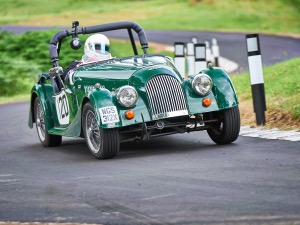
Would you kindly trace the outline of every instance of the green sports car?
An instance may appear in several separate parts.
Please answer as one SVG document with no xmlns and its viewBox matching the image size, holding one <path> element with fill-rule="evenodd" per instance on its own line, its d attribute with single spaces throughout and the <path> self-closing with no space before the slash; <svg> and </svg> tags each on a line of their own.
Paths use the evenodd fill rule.
<svg viewBox="0 0 300 225">
<path fill-rule="evenodd" d="M 206 130 L 213 141 L 218 144 L 227 144 L 235 141 L 239 135 L 240 125 L 240 118 L 237 97 L 229 76 L 224 70 L 210 66 L 206 69 L 186 79 L 183 79 L 175 67 L 172 58 L 164 55 L 147 54 L 148 43 L 145 31 L 137 24 L 133 22 L 120 22 L 79 28 L 79 22 L 73 22 L 72 29 L 58 32 L 52 37 L 49 47 L 52 66 L 49 72 L 40 75 L 38 81 L 32 88 L 29 118 L 29 127 L 33 128 L 35 122 L 38 135 L 41 142 L 45 147 L 58 146 L 62 143 L 62 136 L 77 137 L 84 137 L 90 151 L 96 158 L 103 159 L 112 158 L 118 154 L 121 142 L 134 141 L 143 141 L 155 137 L 172 134 Z M 66 72 L 59 64 L 59 54 L 62 40 L 71 36 L 71 48 L 78 49 L 81 45 L 79 35 L 99 33 L 126 28 L 135 55 L 122 58 L 112 58 L 85 63 L 78 63 Z M 143 55 L 138 55 L 132 31 L 137 33 L 143 51 Z"/>
</svg>

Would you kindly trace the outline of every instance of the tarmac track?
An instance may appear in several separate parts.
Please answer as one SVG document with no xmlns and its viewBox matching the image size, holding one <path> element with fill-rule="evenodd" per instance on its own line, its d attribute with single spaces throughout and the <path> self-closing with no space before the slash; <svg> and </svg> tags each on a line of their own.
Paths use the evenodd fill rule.
<svg viewBox="0 0 300 225">
<path fill-rule="evenodd" d="M 40 145 L 35 129 L 31 130 L 27 127 L 28 103 L 21 103 L 0 106 L 0 221 L 38 222 L 62 222 L 112 224 L 267 224 L 300 224 L 300 163 L 300 142 L 261 139 L 241 136 L 235 143 L 224 146 L 215 145 L 204 131 L 187 134 L 180 134 L 153 139 L 147 142 L 122 144 L 120 153 L 115 159 L 100 161 L 93 158 L 89 152 L 83 139 L 64 138 L 62 146 L 53 148 L 45 148 Z"/>
<path fill-rule="evenodd" d="M 198 37 L 198 42 L 203 42 L 206 40 L 210 40 L 213 38 L 217 38 L 219 43 L 221 56 L 231 60 L 239 64 L 238 72 L 248 70 L 247 53 L 245 35 L 244 33 L 229 33 L 217 32 L 195 31 L 170 31 L 150 30 L 146 30 L 148 41 L 171 45 L 175 42 L 188 42 L 192 36 Z M 300 38 L 277 36 L 261 34 L 260 37 L 260 41 L 263 64 L 265 66 L 274 64 L 295 57 L 300 57 Z M 13 32 L 17 34 L 23 33 L 29 30 L 40 30 L 51 29 L 48 27 L 36 27 L 4 26 L 0 26 L 0 29 Z M 128 39 L 128 34 L 124 31 L 112 31 L 114 32 L 109 32 L 108 37 Z"/>
<path fill-rule="evenodd" d="M 53 148 L 44 148 L 40 145 L 36 132 L 27 127 L 28 103 L 0 105 L 0 221 L 38 222 L 55 222 L 113 224 L 231 224 L 300 224 L 300 142 L 272 140 L 240 136 L 235 143 L 224 146 L 215 145 L 205 132 L 199 132 L 162 137 L 145 142 L 122 144 L 120 153 L 116 159 L 101 161 L 94 159 L 88 151 L 83 139 L 64 138 L 62 146 Z M 149 41 L 153 41 L 150 34 Z"/>
</svg>

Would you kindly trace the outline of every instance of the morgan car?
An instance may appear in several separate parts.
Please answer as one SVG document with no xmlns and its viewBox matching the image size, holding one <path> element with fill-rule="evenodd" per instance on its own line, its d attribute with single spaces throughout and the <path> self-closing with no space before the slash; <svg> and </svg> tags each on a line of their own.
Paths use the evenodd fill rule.
<svg viewBox="0 0 300 225">
<path fill-rule="evenodd" d="M 211 139 L 216 143 L 221 145 L 233 142 L 238 138 L 240 127 L 240 116 L 238 106 L 238 100 L 232 83 L 227 73 L 222 69 L 209 65 L 206 69 L 184 79 L 176 68 L 171 57 L 163 55 L 147 53 L 148 43 L 145 31 L 137 24 L 133 22 L 119 22 L 86 27 L 79 27 L 79 23 L 75 20 L 71 29 L 61 31 L 55 34 L 50 41 L 49 48 L 52 66 L 49 72 L 39 75 L 38 82 L 32 87 L 28 127 L 32 128 L 35 123 L 39 139 L 45 147 L 60 146 L 63 136 L 84 138 L 92 155 L 99 159 L 106 159 L 115 157 L 120 149 L 120 143 L 131 141 L 145 141 L 155 137 L 173 134 L 206 130 Z M 133 50 L 133 55 L 121 58 L 113 58 L 86 63 L 80 63 L 72 68 L 63 76 L 66 69 L 59 66 L 59 56 L 62 40 L 68 37 L 71 39 L 70 47 L 77 50 L 81 47 L 80 35 L 100 33 L 121 29 L 127 30 Z M 138 54 L 135 42 L 133 32 L 137 33 L 143 54 Z"/>
</svg>

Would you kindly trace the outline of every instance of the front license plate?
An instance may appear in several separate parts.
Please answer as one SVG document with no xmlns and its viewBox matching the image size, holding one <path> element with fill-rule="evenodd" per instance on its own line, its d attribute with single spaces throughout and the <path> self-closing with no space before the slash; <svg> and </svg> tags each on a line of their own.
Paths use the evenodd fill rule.
<svg viewBox="0 0 300 225">
<path fill-rule="evenodd" d="M 117 112 L 117 108 L 114 106 L 111 106 L 107 107 L 99 108 L 99 112 L 101 117 L 102 124 L 114 123 L 119 122 L 119 117 Z"/>
</svg>

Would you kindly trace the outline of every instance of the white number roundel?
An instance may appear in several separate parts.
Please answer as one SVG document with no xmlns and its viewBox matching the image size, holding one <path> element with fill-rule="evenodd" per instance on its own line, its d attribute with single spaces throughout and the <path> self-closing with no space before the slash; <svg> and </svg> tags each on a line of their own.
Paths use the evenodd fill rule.
<svg viewBox="0 0 300 225">
<path fill-rule="evenodd" d="M 60 94 L 55 96 L 55 100 L 57 115 L 58 120 L 61 125 L 65 125 L 69 124 L 69 106 L 67 97 L 64 91 L 63 90 Z"/>
</svg>

